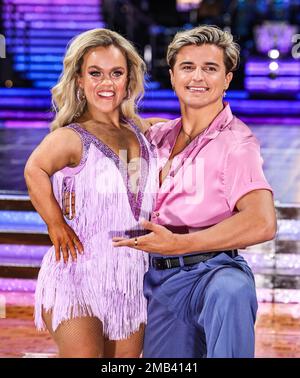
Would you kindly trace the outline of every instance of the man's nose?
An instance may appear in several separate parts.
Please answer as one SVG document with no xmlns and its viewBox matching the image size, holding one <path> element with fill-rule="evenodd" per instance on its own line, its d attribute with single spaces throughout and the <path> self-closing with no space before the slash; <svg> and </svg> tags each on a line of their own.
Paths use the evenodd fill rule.
<svg viewBox="0 0 300 378">
<path fill-rule="evenodd" d="M 201 68 L 202 67 L 197 67 L 194 72 L 193 79 L 196 81 L 201 81 L 203 78 L 203 72 Z"/>
</svg>

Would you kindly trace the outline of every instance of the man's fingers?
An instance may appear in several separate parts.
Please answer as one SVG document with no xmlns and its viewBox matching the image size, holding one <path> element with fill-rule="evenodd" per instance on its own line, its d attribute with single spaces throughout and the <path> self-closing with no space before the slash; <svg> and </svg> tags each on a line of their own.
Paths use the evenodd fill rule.
<svg viewBox="0 0 300 378">
<path fill-rule="evenodd" d="M 142 249 L 142 248 L 145 244 L 148 235 L 144 236 L 141 236 L 133 238 L 127 239 L 128 238 L 115 237 L 111 240 L 113 240 L 113 246 L 116 247 L 126 246 L 131 248 L 138 249 Z"/>
<path fill-rule="evenodd" d="M 114 241 L 113 244 L 114 247 L 127 246 L 131 247 L 130 246 L 134 245 L 134 241 L 131 240 L 133 239 L 125 239 L 118 241 Z"/>
<path fill-rule="evenodd" d="M 111 239 L 115 242 L 121 241 L 124 240 L 129 240 L 129 239 L 121 237 L 114 237 Z"/>
<path fill-rule="evenodd" d="M 142 227 L 146 229 L 154 232 L 158 230 L 160 226 L 145 219 L 143 219 L 140 223 Z"/>
</svg>

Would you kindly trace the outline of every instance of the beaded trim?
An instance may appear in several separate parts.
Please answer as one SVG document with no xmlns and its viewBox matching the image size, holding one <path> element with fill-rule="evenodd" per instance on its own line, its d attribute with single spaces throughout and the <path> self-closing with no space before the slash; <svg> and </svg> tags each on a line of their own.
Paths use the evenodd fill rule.
<svg viewBox="0 0 300 378">
<path fill-rule="evenodd" d="M 113 160 L 122 177 L 127 190 L 127 195 L 132 212 L 136 220 L 139 220 L 143 200 L 146 183 L 149 171 L 149 152 L 140 130 L 138 128 L 133 122 L 127 121 L 134 132 L 139 142 L 141 163 L 140 172 L 140 177 L 137 196 L 129 189 L 129 177 L 128 170 L 124 163 L 114 151 L 106 144 L 88 131 L 84 129 L 78 124 L 72 124 L 66 127 L 72 128 L 79 134 L 83 143 L 83 154 L 79 165 L 85 164 L 88 154 L 90 144 L 93 143 L 104 155 Z"/>
</svg>

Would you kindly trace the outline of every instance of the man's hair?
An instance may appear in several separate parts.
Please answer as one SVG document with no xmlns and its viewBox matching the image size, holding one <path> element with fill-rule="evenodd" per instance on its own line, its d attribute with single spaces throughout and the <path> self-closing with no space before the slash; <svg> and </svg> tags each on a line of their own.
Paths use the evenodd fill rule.
<svg viewBox="0 0 300 378">
<path fill-rule="evenodd" d="M 179 51 L 182 47 L 192 45 L 200 46 L 204 44 L 209 44 L 214 45 L 220 48 L 224 51 L 224 62 L 226 69 L 226 73 L 236 70 L 238 68 L 240 51 L 239 45 L 233 41 L 233 37 L 231 33 L 221 30 L 218 26 L 204 25 L 188 30 L 179 32 L 174 36 L 173 41 L 169 44 L 167 52 L 167 61 L 169 66 L 172 70 L 176 62 L 176 58 Z"/>
</svg>

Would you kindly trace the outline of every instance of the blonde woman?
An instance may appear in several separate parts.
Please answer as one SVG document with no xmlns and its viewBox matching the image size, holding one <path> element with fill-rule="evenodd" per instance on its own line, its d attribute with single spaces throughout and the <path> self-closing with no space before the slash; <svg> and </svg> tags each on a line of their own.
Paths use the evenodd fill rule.
<svg viewBox="0 0 300 378">
<path fill-rule="evenodd" d="M 117 33 L 104 29 L 94 29 L 81 34 L 71 41 L 65 56 L 63 72 L 59 82 L 52 90 L 53 100 L 57 113 L 52 125 L 52 131 L 30 156 L 25 169 L 25 176 L 32 203 L 46 223 L 53 246 L 44 257 L 37 283 L 35 311 L 35 322 L 39 329 L 47 327 L 58 346 L 60 357 L 138 357 L 142 349 L 144 325 L 146 321 L 146 303 L 143 293 L 143 277 L 148 267 L 148 257 L 127 247 L 120 251 L 113 248 L 111 241 L 112 237 L 130 235 L 137 236 L 141 233 L 139 223 L 141 217 L 149 217 L 153 204 L 153 196 L 156 190 L 155 164 L 149 144 L 137 126 L 142 126 L 142 121 L 136 113 L 136 103 L 143 93 L 144 63 L 130 43 Z M 68 218 L 64 217 L 72 206 L 64 201 L 65 197 L 72 198 L 74 210 Z M 77 194 L 72 197 L 65 194 Z"/>
</svg>

